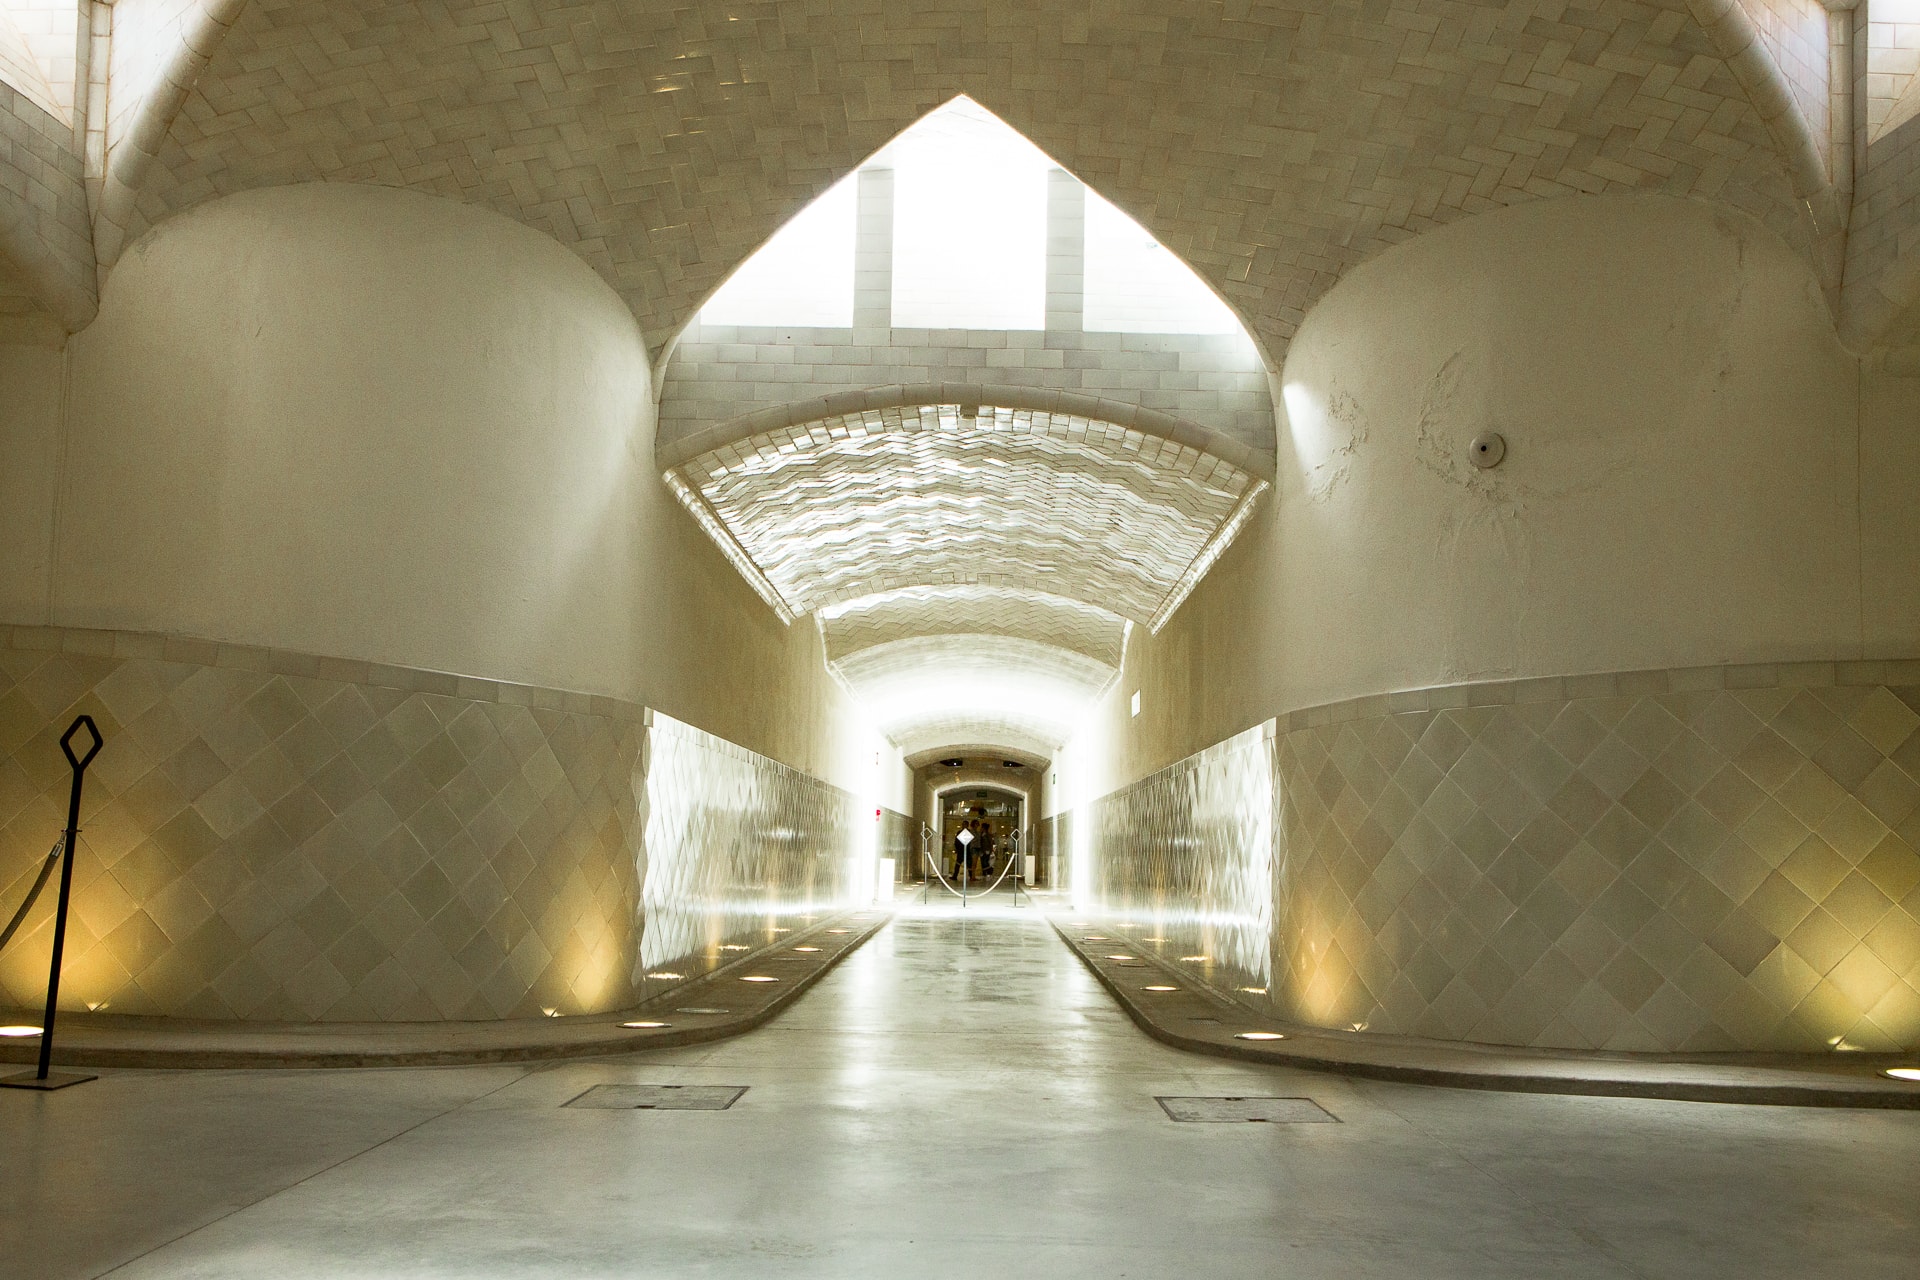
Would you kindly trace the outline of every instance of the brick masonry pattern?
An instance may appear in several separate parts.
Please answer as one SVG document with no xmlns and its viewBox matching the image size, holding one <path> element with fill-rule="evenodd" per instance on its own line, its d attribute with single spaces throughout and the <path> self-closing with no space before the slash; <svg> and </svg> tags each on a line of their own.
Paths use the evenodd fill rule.
<svg viewBox="0 0 1920 1280">
<path fill-rule="evenodd" d="M 958 405 L 925 405 L 850 414 L 755 435 L 696 457 L 674 472 L 730 533 L 796 616 L 897 588 L 963 583 L 1016 588 L 1078 600 L 1145 623 L 1162 607 L 1257 482 L 1247 473 L 1192 446 L 1074 415 L 982 406 L 975 418 L 960 418 Z M 1096 544 L 1111 549 L 1097 558 L 1083 552 Z"/>
<path fill-rule="evenodd" d="M 890 329 L 866 336 L 855 331 L 699 325 L 676 345 L 663 380 L 658 441 L 663 445 L 707 431 L 723 422 L 794 401 L 876 386 L 930 384 L 1016 385 L 1126 401 L 1199 424 L 1258 453 L 1272 453 L 1275 445 L 1274 415 L 1266 368 L 1258 352 L 1240 335 L 1147 335 L 1066 331 L 955 331 Z"/>
<path fill-rule="evenodd" d="M 901 129 L 954 94 L 966 91 L 1136 217 L 1237 305 L 1275 358 L 1310 304 L 1348 267 L 1394 242 L 1467 214 L 1523 200 L 1586 192 L 1647 190 L 1718 199 L 1755 214 L 1799 246 L 1810 239 L 1764 125 L 1680 2 L 1518 0 L 1495 8 L 1450 0 L 1284 4 L 1235 0 L 1176 9 L 1142 0 L 1094 0 L 1036 9 L 1007 0 L 967 0 L 916 8 L 799 0 L 647 6 L 600 2 L 529 6 L 427 0 L 251 0 L 168 136 L 130 232 L 218 194 L 285 182 L 332 179 L 408 186 L 497 209 L 570 244 L 631 302 L 653 344 L 663 344 L 730 270 L 787 218 Z"/>
</svg>

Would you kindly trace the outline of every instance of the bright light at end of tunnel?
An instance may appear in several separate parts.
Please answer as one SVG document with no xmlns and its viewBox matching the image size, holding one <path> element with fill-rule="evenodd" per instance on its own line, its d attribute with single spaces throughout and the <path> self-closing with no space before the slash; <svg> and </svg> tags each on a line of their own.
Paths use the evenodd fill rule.
<svg viewBox="0 0 1920 1280">
<path fill-rule="evenodd" d="M 1906 1081 L 1920 1082 L 1920 1067 L 1902 1067 L 1887 1069 L 1883 1074 L 1891 1078 Z"/>
<path fill-rule="evenodd" d="M 0 1026 L 0 1037 L 16 1038 L 37 1037 L 42 1033 L 42 1028 L 38 1026 L 18 1025 Z"/>
<path fill-rule="evenodd" d="M 1277 1041 L 1285 1038 L 1284 1033 L 1257 1031 L 1237 1033 L 1235 1038 L 1250 1041 Z"/>
</svg>

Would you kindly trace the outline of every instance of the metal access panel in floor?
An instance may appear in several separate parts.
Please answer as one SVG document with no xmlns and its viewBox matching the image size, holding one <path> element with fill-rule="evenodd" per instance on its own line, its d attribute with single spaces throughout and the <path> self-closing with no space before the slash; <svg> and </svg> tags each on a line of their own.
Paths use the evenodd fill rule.
<svg viewBox="0 0 1920 1280">
<path fill-rule="evenodd" d="M 1156 1097 L 1158 1102 L 1173 1121 L 1190 1123 L 1338 1123 L 1338 1119 L 1310 1099 L 1299 1097 Z"/>
<path fill-rule="evenodd" d="M 743 1086 L 716 1086 L 641 1084 L 601 1084 L 593 1087 L 562 1105 L 569 1107 L 600 1109 L 644 1109 L 666 1111 L 716 1111 L 728 1109 L 749 1090 Z"/>
</svg>

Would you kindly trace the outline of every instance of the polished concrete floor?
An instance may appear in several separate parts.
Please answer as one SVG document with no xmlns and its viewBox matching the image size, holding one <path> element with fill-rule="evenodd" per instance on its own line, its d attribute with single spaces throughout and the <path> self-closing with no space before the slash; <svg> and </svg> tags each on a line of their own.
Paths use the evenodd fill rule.
<svg viewBox="0 0 1920 1280">
<path fill-rule="evenodd" d="M 10 1277 L 903 1277 L 1723 1277 L 1920 1275 L 1920 1115 L 1490 1094 L 1350 1081 L 1189 1055 L 1152 1043 L 1127 1022 L 1032 910 L 911 908 L 772 1026 L 717 1045 L 558 1065 L 308 1072 L 108 1072 L 100 1082 L 49 1095 L 0 1091 L 0 1274 Z M 1173 1124 L 1154 1095 L 1311 1096 L 1338 1124 Z M 595 1111 L 561 1106 L 595 1083 L 745 1084 L 750 1091 L 726 1112 Z"/>
</svg>

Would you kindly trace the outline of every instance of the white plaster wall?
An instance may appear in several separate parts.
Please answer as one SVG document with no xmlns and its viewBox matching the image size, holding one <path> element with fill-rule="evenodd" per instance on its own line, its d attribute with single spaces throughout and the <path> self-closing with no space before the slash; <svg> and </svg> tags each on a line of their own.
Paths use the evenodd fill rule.
<svg viewBox="0 0 1920 1280">
<path fill-rule="evenodd" d="M 1870 656 L 1882 653 L 1920 654 L 1920 378 L 1869 372 L 1862 377 L 1860 392 L 1860 521 L 1862 545 L 1862 581 L 1868 585 L 1862 612 L 1863 642 Z"/>
<path fill-rule="evenodd" d="M 1453 682 L 1729 662 L 1904 656 L 1920 651 L 1920 595 L 1911 512 L 1912 418 L 1889 406 L 1871 428 L 1860 418 L 1858 365 L 1837 346 L 1813 276 L 1776 237 L 1746 218 L 1699 203 L 1639 197 L 1561 200 L 1494 212 L 1423 236 L 1353 271 L 1307 315 L 1282 372 L 1284 407 L 1276 494 L 1159 637 L 1136 635 L 1123 675 L 1079 746 L 1099 795 L 1274 714 L 1336 699 Z M 1467 460 L 1470 439 L 1489 428 L 1506 436 L 1509 456 L 1498 470 L 1478 471 Z M 1127 713 L 1133 691 L 1143 692 L 1141 716 Z"/>
<path fill-rule="evenodd" d="M 48 348 L 0 345 L 0 617 L 23 622 L 45 622 L 55 506 L 64 354 Z"/>
<path fill-rule="evenodd" d="M 319 184 L 256 191 L 214 202 L 155 229 L 117 265 L 100 319 L 74 339 L 59 530 L 50 592 L 30 561 L 4 552 L 6 620 L 160 631 L 616 695 L 644 703 L 856 791 L 872 773 L 872 741 L 823 670 L 814 628 L 781 626 L 677 507 L 652 468 L 653 403 L 644 338 L 627 307 L 585 264 L 554 240 L 487 211 L 387 188 Z M 19 447 L 45 458 L 31 429 Z"/>
</svg>

